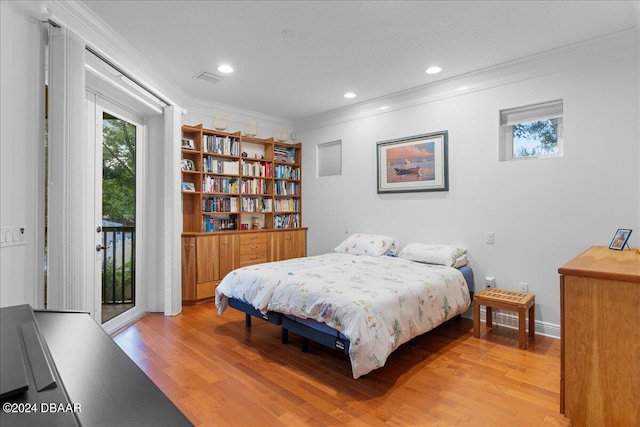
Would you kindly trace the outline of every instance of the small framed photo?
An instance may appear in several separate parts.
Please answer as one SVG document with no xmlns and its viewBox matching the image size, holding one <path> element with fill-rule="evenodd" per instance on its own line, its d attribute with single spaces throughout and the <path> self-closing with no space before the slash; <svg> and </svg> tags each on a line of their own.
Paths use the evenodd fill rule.
<svg viewBox="0 0 640 427">
<path fill-rule="evenodd" d="M 193 139 L 186 138 L 182 138 L 182 148 L 187 149 L 195 150 L 195 143 Z"/>
<path fill-rule="evenodd" d="M 609 249 L 616 250 L 623 250 L 627 243 L 632 231 L 631 229 L 618 229 L 613 238 L 609 246 Z"/>
<path fill-rule="evenodd" d="M 391 193 L 429 191 L 448 191 L 448 131 L 419 135 L 377 143 L 377 193 Z"/>
<path fill-rule="evenodd" d="M 194 183 L 190 182 L 182 182 L 182 191 L 186 191 L 193 192 L 195 191 L 195 187 Z"/>
<path fill-rule="evenodd" d="M 182 159 L 181 162 L 181 170 L 186 171 L 195 171 L 195 166 L 194 162 L 190 159 Z"/>
</svg>

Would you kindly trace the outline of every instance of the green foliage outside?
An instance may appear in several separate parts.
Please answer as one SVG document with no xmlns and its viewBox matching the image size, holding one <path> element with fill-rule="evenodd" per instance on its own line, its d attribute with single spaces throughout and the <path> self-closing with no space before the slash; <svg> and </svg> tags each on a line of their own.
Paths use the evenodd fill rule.
<svg viewBox="0 0 640 427">
<path fill-rule="evenodd" d="M 557 152 L 558 148 L 558 135 L 557 131 L 558 123 L 558 119 L 544 120 L 517 124 L 513 125 L 514 153 L 516 157 L 527 156 L 536 156 L 546 154 L 552 154 Z M 525 145 L 532 142 L 538 143 L 532 147 Z"/>
<path fill-rule="evenodd" d="M 134 225 L 135 219 L 135 126 L 117 118 L 104 118 L 103 129 L 103 195 L 102 206 L 103 219 L 120 223 L 126 226 Z"/>
<path fill-rule="evenodd" d="M 135 126 L 123 120 L 105 114 L 103 121 L 103 148 L 102 219 L 122 224 L 126 227 L 135 225 L 135 150 L 136 141 Z M 124 260 L 114 246 L 111 250 L 111 256 L 105 258 L 103 269 L 103 303 L 123 303 L 132 302 L 134 298 L 134 263 L 129 254 Z M 123 232 L 121 244 L 125 244 Z"/>
</svg>

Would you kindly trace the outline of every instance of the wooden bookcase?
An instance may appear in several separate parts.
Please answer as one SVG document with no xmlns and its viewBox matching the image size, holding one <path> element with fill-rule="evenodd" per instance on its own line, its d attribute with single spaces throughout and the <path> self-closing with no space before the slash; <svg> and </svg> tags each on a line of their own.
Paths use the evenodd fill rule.
<svg viewBox="0 0 640 427">
<path fill-rule="evenodd" d="M 229 133 L 206 129 L 202 125 L 182 127 L 181 167 L 183 220 L 182 276 L 184 304 L 213 300 L 216 285 L 230 271 L 241 266 L 306 256 L 306 229 L 302 227 L 302 151 L 300 143 L 292 144 L 244 136 L 239 133 Z"/>
</svg>

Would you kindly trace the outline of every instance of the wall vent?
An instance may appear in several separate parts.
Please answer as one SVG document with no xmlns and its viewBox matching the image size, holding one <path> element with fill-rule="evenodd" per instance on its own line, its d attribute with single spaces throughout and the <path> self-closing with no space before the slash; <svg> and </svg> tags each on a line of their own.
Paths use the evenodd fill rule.
<svg viewBox="0 0 640 427">
<path fill-rule="evenodd" d="M 224 78 L 223 77 L 212 73 L 207 71 L 201 71 L 201 72 L 197 74 L 194 78 L 204 80 L 212 83 L 216 83 L 222 80 Z"/>
</svg>

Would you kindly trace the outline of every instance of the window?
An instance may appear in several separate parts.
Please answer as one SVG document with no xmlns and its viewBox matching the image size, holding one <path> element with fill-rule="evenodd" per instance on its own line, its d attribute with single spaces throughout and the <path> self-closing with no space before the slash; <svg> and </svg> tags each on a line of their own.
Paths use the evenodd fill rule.
<svg viewBox="0 0 640 427">
<path fill-rule="evenodd" d="M 342 163 L 341 154 L 341 140 L 319 144 L 317 146 L 317 176 L 320 177 L 334 176 L 341 175 L 341 167 Z"/>
<path fill-rule="evenodd" d="M 504 110 L 500 110 L 500 161 L 504 161 L 528 158 L 537 158 L 562 155 L 563 149 L 563 100 L 558 100 L 549 102 Z"/>
</svg>

